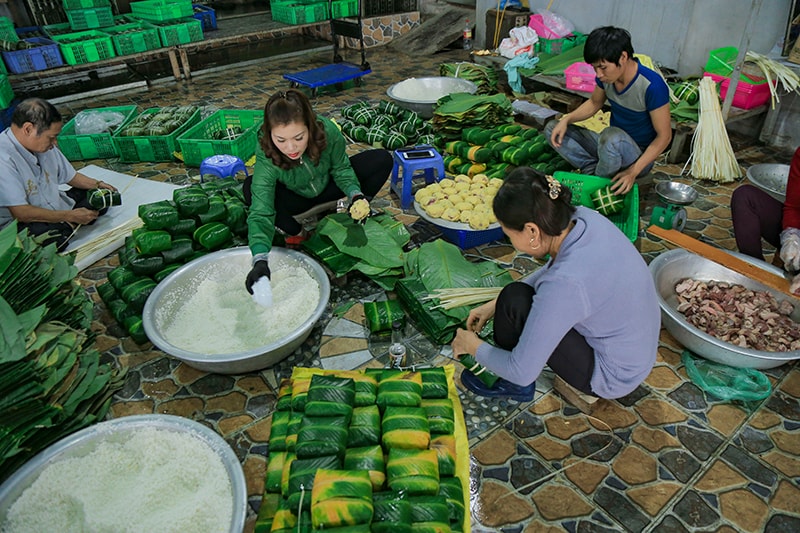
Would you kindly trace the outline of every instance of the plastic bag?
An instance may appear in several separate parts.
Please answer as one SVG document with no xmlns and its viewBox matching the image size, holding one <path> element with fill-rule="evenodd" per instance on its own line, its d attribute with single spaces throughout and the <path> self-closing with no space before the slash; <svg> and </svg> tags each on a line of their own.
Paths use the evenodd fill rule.
<svg viewBox="0 0 800 533">
<path fill-rule="evenodd" d="M 561 38 L 572 34 L 574 30 L 574 24 L 567 19 L 548 10 L 540 10 L 536 12 L 542 17 L 543 24 L 552 32 L 557 35 L 557 38 Z"/>
<path fill-rule="evenodd" d="M 125 119 L 125 115 L 119 112 L 111 111 L 104 111 L 86 110 L 78 113 L 75 118 L 75 133 L 79 135 L 85 135 L 102 133 L 111 131 L 122 123 Z"/>
<path fill-rule="evenodd" d="M 533 46 L 538 40 L 538 36 L 534 30 L 526 26 L 512 28 L 509 32 L 509 37 L 502 40 L 499 48 L 499 52 L 502 56 L 510 59 L 521 53 L 527 53 L 529 56 L 533 50 Z"/>
<path fill-rule="evenodd" d="M 683 351 L 681 357 L 682 362 L 690 379 L 701 389 L 719 399 L 728 400 L 756 401 L 766 398 L 771 392 L 771 383 L 765 374 L 754 369 L 748 368 L 736 368 L 707 360 L 695 358 L 687 351 Z"/>
</svg>

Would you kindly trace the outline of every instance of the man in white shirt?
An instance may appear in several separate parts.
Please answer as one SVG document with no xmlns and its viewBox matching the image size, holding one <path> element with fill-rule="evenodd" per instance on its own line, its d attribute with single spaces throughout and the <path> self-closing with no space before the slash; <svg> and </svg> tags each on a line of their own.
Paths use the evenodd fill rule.
<svg viewBox="0 0 800 533">
<path fill-rule="evenodd" d="M 63 120 L 57 109 L 44 99 L 28 98 L 17 105 L 12 116 L 12 125 L 0 134 L 0 164 L 3 170 L 0 180 L 0 227 L 4 227 L 16 218 L 19 230 L 26 228 L 33 235 L 49 234 L 43 243 L 55 242 L 59 249 L 63 249 L 74 232 L 79 226 L 93 223 L 102 212 L 92 208 L 87 201 L 87 190 L 97 188 L 116 190 L 113 186 L 77 172 L 57 146 L 57 137 L 63 127 Z M 67 190 L 60 190 L 63 183 L 71 187 Z"/>
</svg>

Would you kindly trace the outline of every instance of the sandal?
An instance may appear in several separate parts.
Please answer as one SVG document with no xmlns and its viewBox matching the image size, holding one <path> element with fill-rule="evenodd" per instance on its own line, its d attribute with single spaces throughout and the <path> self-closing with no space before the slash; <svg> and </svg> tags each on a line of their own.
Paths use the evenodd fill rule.
<svg viewBox="0 0 800 533">
<path fill-rule="evenodd" d="M 477 395 L 489 398 L 502 398 L 514 400 L 521 403 L 533 401 L 535 390 L 535 382 L 527 386 L 520 386 L 510 382 L 500 377 L 492 388 L 488 387 L 468 369 L 463 369 L 461 376 L 461 381 L 465 388 Z"/>
</svg>

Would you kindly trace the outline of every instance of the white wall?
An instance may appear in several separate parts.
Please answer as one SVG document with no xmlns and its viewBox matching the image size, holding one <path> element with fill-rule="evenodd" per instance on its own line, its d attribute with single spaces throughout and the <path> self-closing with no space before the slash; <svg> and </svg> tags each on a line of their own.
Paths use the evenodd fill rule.
<svg viewBox="0 0 800 533">
<path fill-rule="evenodd" d="M 588 33 L 598 26 L 611 25 L 627 28 L 631 32 L 635 52 L 647 54 L 655 61 L 678 72 L 683 77 L 701 74 L 710 50 L 726 46 L 739 47 L 754 8 L 752 30 L 749 35 L 749 50 L 762 53 L 768 53 L 785 32 L 792 0 L 559 0 L 552 2 L 551 10 L 569 19 L 580 33 Z M 488 9 L 496 9 L 498 0 L 476 0 L 476 43 L 485 48 L 485 14 Z M 534 12 L 547 7 L 549 0 L 529 0 L 530 11 Z"/>
</svg>

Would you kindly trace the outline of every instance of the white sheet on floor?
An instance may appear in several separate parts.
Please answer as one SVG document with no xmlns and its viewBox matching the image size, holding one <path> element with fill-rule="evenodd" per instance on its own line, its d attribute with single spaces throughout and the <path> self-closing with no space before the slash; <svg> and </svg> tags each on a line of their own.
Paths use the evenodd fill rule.
<svg viewBox="0 0 800 533">
<path fill-rule="evenodd" d="M 173 191 L 180 186 L 136 177 L 113 171 L 94 165 L 89 165 L 79 170 L 83 175 L 114 185 L 122 194 L 122 205 L 111 207 L 106 214 L 98 218 L 94 225 L 80 227 L 70 241 L 65 253 L 69 253 L 84 245 L 110 234 L 117 228 L 130 224 L 138 217 L 138 206 L 143 204 L 150 203 L 172 198 Z M 115 238 L 86 254 L 81 254 L 76 258 L 75 265 L 81 271 L 116 250 L 124 244 L 124 239 L 126 235 L 116 235 Z"/>
</svg>

